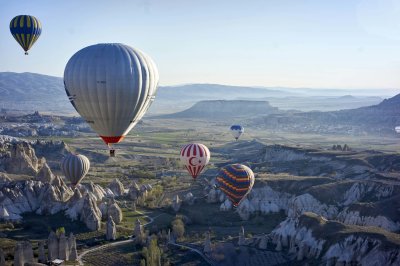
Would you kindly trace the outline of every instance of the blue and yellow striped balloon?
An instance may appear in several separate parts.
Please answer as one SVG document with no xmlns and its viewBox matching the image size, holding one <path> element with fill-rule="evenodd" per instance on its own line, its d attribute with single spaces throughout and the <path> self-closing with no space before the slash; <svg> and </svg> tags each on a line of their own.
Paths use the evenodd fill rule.
<svg viewBox="0 0 400 266">
<path fill-rule="evenodd" d="M 233 204 L 236 208 L 244 198 L 251 190 L 254 184 L 254 174 L 252 170 L 248 167 L 244 165 L 240 164 L 232 164 L 224 167 L 220 170 L 216 178 L 217 184 L 220 190 L 223 191 Z"/>
<path fill-rule="evenodd" d="M 29 53 L 27 52 L 37 40 L 41 34 L 42 28 L 41 24 L 39 20 L 33 16 L 27 15 L 20 15 L 13 18 L 10 23 L 10 29 L 11 33 L 15 39 L 20 45 L 24 50 L 26 55 Z"/>
</svg>

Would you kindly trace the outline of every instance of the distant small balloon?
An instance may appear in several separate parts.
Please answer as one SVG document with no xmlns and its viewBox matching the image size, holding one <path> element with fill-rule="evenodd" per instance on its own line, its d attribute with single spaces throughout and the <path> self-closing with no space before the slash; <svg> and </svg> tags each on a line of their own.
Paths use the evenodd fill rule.
<svg viewBox="0 0 400 266">
<path fill-rule="evenodd" d="M 240 164 L 232 164 L 224 167 L 220 170 L 218 174 L 216 179 L 218 187 L 225 194 L 236 208 L 240 203 L 246 196 L 251 190 L 254 184 L 254 180 L 255 180 L 253 171 L 248 167 L 244 165 Z"/>
<path fill-rule="evenodd" d="M 395 129 L 396 133 L 400 133 L 400 126 L 396 126 Z"/>
<path fill-rule="evenodd" d="M 181 149 L 180 158 L 185 167 L 192 176 L 195 180 L 200 173 L 201 173 L 205 166 L 209 163 L 210 157 L 210 152 L 208 148 L 204 145 L 199 143 L 191 143 L 193 144 L 188 144 L 186 145 Z"/>
<path fill-rule="evenodd" d="M 28 15 L 20 15 L 13 18 L 10 23 L 10 31 L 14 38 L 18 42 L 25 52 L 25 55 L 28 55 L 28 51 L 33 45 L 37 40 L 41 34 L 42 28 L 41 23 L 36 17 Z"/>
<path fill-rule="evenodd" d="M 230 131 L 233 137 L 237 140 L 238 140 L 240 136 L 244 133 L 244 128 L 240 125 L 233 125 L 230 127 Z"/>
<path fill-rule="evenodd" d="M 86 156 L 78 154 L 70 154 L 63 158 L 63 159 L 61 163 L 61 169 L 66 178 L 72 183 L 70 184 L 74 186 L 78 185 L 88 172 L 90 168 L 90 162 L 88 158 Z"/>
</svg>

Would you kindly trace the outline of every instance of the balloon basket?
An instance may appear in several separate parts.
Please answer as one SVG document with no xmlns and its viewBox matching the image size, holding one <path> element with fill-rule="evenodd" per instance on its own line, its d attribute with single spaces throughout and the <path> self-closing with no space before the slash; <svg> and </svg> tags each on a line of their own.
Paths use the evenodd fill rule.
<svg viewBox="0 0 400 266">
<path fill-rule="evenodd" d="M 115 149 L 110 149 L 109 151 L 110 157 L 115 157 Z"/>
<path fill-rule="evenodd" d="M 25 55 L 28 55 L 28 52 L 25 52 Z"/>
</svg>

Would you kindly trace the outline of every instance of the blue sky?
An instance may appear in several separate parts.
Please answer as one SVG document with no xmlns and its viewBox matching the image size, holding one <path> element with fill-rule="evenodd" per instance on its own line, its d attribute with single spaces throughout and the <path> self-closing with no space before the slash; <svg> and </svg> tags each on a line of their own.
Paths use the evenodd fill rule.
<svg viewBox="0 0 400 266">
<path fill-rule="evenodd" d="M 32 72 L 58 76 L 62 76 L 67 61 L 76 51 L 88 45 L 105 42 L 121 42 L 142 50 L 151 56 L 159 67 L 161 85 L 169 85 L 189 83 L 214 83 L 238 85 L 332 88 L 400 88 L 400 0 L 386 0 L 240 0 L 117 0 L 113 1 L 93 0 L 46 1 L 42 0 L 28 1 L 10 1 L 0 0 L 0 59 L 0 71 Z M 9 21 L 18 14 L 31 14 L 41 20 L 43 27 L 42 35 L 31 50 L 29 56 L 24 56 L 23 51 L 12 37 L 8 29 Z"/>
</svg>

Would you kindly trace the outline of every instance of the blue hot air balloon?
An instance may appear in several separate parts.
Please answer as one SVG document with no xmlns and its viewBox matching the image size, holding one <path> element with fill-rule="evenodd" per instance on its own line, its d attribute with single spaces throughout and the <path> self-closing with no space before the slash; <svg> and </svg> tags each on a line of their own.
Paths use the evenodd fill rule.
<svg viewBox="0 0 400 266">
<path fill-rule="evenodd" d="M 240 125 L 233 125 L 230 127 L 230 131 L 233 137 L 237 140 L 238 140 L 240 136 L 244 133 L 244 128 Z"/>
<path fill-rule="evenodd" d="M 20 15 L 13 18 L 10 23 L 10 31 L 15 39 L 25 51 L 25 55 L 28 55 L 28 51 L 37 40 L 41 34 L 42 28 L 41 23 L 38 19 L 33 16 L 27 15 Z"/>
</svg>

